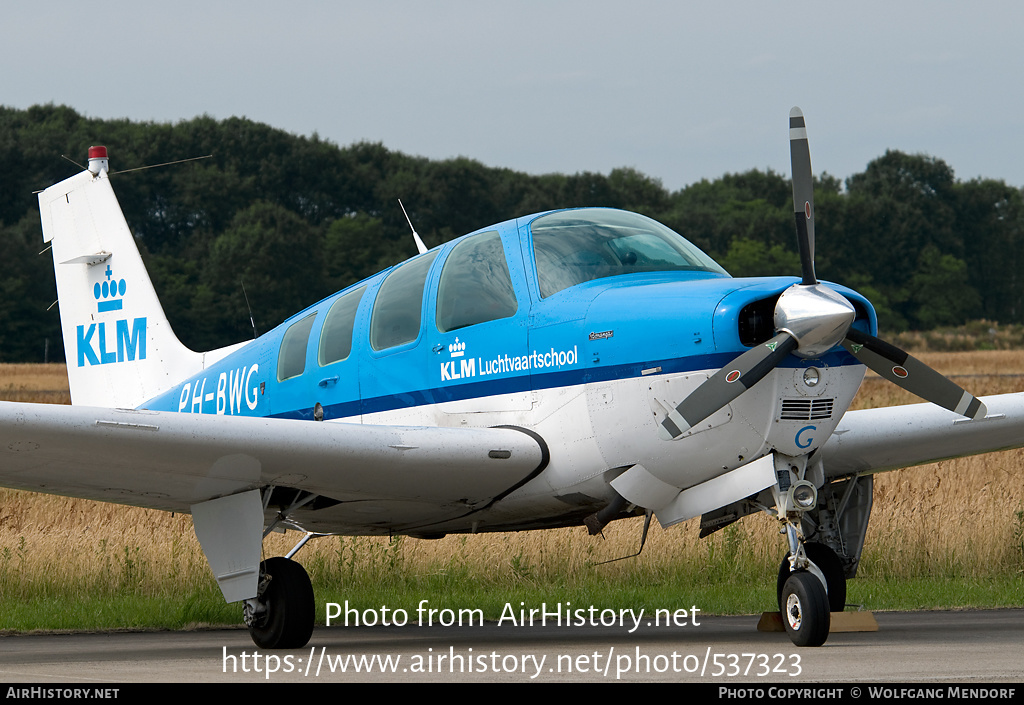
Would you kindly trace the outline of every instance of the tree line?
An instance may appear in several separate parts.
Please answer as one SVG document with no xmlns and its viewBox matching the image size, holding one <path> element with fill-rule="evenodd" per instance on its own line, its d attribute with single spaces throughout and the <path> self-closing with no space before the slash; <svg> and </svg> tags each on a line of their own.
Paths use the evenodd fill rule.
<svg viewBox="0 0 1024 705">
<path fill-rule="evenodd" d="M 575 206 L 607 206 L 639 211 L 668 225 L 714 257 L 734 276 L 799 275 L 790 180 L 778 173 L 756 170 L 704 180 L 671 193 L 657 180 L 629 168 L 597 173 L 530 175 L 461 158 L 437 161 L 395 152 L 376 142 L 340 147 L 315 135 L 303 138 L 241 117 L 218 120 L 205 116 L 173 124 L 86 118 L 67 106 L 44 105 L 23 110 L 0 107 L 0 230 L 8 267 L 0 285 L 0 362 L 59 360 L 63 355 L 51 257 L 43 248 L 35 192 L 78 172 L 90 145 L 103 143 L 110 150 L 112 182 L 173 328 L 185 344 L 196 350 L 211 349 L 253 337 L 250 308 L 259 334 L 325 296 L 415 254 L 398 198 L 429 247 L 495 222 L 548 209 Z M 826 174 L 815 180 L 818 277 L 853 287 L 873 301 L 885 331 L 922 330 L 982 318 L 1004 323 L 1024 323 L 1024 288 L 1018 281 L 1018 261 L 1024 261 L 1022 190 L 993 179 L 956 180 L 952 167 L 938 158 L 890 150 L 844 181 Z M 113 172 L 209 154 L 211 158 L 119 175 Z"/>
</svg>

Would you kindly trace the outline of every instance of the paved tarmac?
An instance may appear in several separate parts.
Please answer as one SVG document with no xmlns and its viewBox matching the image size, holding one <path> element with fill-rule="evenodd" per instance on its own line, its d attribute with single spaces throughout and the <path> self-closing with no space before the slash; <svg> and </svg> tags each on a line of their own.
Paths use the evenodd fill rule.
<svg viewBox="0 0 1024 705">
<path fill-rule="evenodd" d="M 255 682 L 525 682 L 702 681 L 722 684 L 863 682 L 1016 683 L 1024 682 L 1024 609 L 1011 610 L 890 613 L 875 613 L 879 632 L 831 634 L 823 648 L 796 649 L 784 634 L 757 632 L 757 617 L 698 617 L 699 625 L 655 626 L 644 621 L 630 634 L 633 622 L 627 618 L 625 626 L 514 626 L 490 623 L 480 626 L 318 627 L 306 649 L 266 652 L 256 649 L 244 629 L 173 632 L 15 635 L 0 637 L 0 682 L 8 683 Z"/>
</svg>

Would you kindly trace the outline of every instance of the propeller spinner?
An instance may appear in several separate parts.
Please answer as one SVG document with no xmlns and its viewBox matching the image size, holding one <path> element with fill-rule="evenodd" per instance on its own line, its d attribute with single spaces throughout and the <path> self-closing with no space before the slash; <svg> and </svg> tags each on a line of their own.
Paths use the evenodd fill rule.
<svg viewBox="0 0 1024 705">
<path fill-rule="evenodd" d="M 794 210 L 802 273 L 801 282 L 784 291 L 777 302 L 774 314 L 776 334 L 772 339 L 745 352 L 702 384 L 676 407 L 662 422 L 663 429 L 675 439 L 732 401 L 767 375 L 791 353 L 803 358 L 815 358 L 840 344 L 869 369 L 919 397 L 969 418 L 984 418 L 987 411 L 983 403 L 961 387 L 904 351 L 876 337 L 852 328 L 855 317 L 855 309 L 841 294 L 817 281 L 814 265 L 814 218 L 813 181 L 805 121 L 801 110 L 795 106 L 790 113 L 790 138 Z"/>
</svg>

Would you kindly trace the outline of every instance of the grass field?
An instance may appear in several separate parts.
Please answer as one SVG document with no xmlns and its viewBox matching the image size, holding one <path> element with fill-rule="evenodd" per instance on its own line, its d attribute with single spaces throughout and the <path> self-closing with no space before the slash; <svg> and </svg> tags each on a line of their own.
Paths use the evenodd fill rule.
<svg viewBox="0 0 1024 705">
<path fill-rule="evenodd" d="M 754 613 L 770 607 L 784 546 L 770 518 L 754 515 L 699 542 L 695 520 L 663 531 L 655 525 L 641 556 L 602 565 L 596 564 L 637 551 L 642 520 L 619 521 L 606 528 L 604 537 L 589 537 L 584 527 L 540 532 L 451 536 L 438 540 L 324 537 L 309 543 L 299 556 L 313 579 L 322 620 L 324 602 L 347 602 L 362 609 L 385 605 L 412 610 L 424 598 L 434 606 L 479 607 L 495 617 L 505 603 L 565 602 L 606 607 L 699 607 L 706 613 Z M 224 604 L 193 533 L 190 516 L 0 489 L 0 630 L 178 627 L 199 624 L 241 623 L 239 606 Z M 1009 451 L 892 472 L 876 478 L 874 508 L 858 579 L 850 582 L 849 600 L 871 609 L 1024 606 L 1024 451 Z M 1009 350 L 962 353 L 921 353 L 922 359 L 979 395 L 1024 390 L 1024 353 Z M 69 403 L 64 366 L 59 365 L 0 365 L 0 399 Z M 855 403 L 856 408 L 916 402 L 915 398 L 878 378 L 868 377 Z M 300 536 L 272 534 L 264 544 L 267 556 L 285 554 Z"/>
</svg>

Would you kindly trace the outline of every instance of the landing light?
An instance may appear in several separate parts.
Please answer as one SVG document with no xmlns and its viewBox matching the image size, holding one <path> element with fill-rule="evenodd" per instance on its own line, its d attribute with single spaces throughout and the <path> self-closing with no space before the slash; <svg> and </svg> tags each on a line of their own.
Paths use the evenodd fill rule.
<svg viewBox="0 0 1024 705">
<path fill-rule="evenodd" d="M 801 511 L 805 511 L 814 507 L 816 503 L 816 489 L 813 484 L 805 480 L 794 483 L 790 490 L 790 494 L 792 501 L 792 506 Z"/>
<path fill-rule="evenodd" d="M 821 379 L 820 371 L 814 367 L 808 367 L 803 374 L 803 380 L 806 386 L 813 388 L 818 385 Z"/>
</svg>

